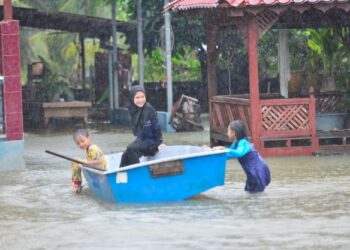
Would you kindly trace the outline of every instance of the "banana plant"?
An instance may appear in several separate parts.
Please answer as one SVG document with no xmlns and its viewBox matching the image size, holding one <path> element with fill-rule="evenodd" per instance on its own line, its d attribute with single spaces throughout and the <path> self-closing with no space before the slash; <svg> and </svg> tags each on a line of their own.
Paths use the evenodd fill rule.
<svg viewBox="0 0 350 250">
<path fill-rule="evenodd" d="M 309 48 L 321 57 L 323 65 L 324 73 L 325 76 L 334 76 L 334 72 L 336 63 L 335 59 L 340 57 L 342 53 L 342 43 L 340 42 L 340 38 L 338 34 L 335 29 L 318 29 L 320 30 L 309 29 L 308 32 L 310 36 L 308 43 Z"/>
</svg>

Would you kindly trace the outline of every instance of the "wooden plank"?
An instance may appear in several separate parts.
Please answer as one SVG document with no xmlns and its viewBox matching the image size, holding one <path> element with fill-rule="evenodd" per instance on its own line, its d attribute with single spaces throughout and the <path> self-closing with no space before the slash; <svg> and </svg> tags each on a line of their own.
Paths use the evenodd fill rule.
<svg viewBox="0 0 350 250">
<path fill-rule="evenodd" d="M 223 119 L 223 113 L 221 111 L 221 105 L 215 105 L 214 110 L 216 111 L 216 115 L 218 123 L 218 126 L 221 127 L 222 127 L 224 122 Z"/>
<path fill-rule="evenodd" d="M 306 155 L 310 155 L 314 153 L 315 152 L 312 146 L 303 146 L 299 147 L 295 147 L 271 148 L 264 148 L 260 151 L 261 155 L 265 157 L 268 156 L 289 156 Z"/>
<path fill-rule="evenodd" d="M 51 108 L 55 109 L 56 108 L 66 108 L 85 107 L 89 108 L 92 106 L 91 102 L 77 101 L 73 101 L 71 102 L 45 102 L 42 104 L 44 109 L 45 108 L 49 109 Z"/>
<path fill-rule="evenodd" d="M 277 131 L 275 130 L 272 130 L 268 131 L 262 131 L 261 135 L 262 137 L 266 136 L 269 137 L 273 136 L 278 137 L 286 137 L 295 136 L 306 135 L 310 135 L 311 137 L 311 131 L 309 130 L 281 130 Z"/>
<path fill-rule="evenodd" d="M 174 161 L 166 162 L 150 165 L 149 167 L 151 171 L 152 177 L 155 178 L 159 177 L 175 175 L 180 174 L 184 171 L 184 166 L 182 160 L 177 160 L 179 161 Z"/>
<path fill-rule="evenodd" d="M 304 139 L 311 139 L 311 135 L 293 135 L 291 136 L 262 136 L 261 139 L 263 141 L 270 141 L 287 140 Z"/>
<path fill-rule="evenodd" d="M 272 105 L 278 106 L 289 105 L 307 104 L 308 105 L 309 103 L 309 98 L 291 98 L 289 99 L 269 99 L 261 100 L 259 104 L 269 106 Z"/>
<path fill-rule="evenodd" d="M 229 122 L 233 120 L 234 120 L 233 111 L 231 107 L 229 106 L 231 105 L 226 104 L 224 105 L 228 116 Z"/>
<path fill-rule="evenodd" d="M 336 153 L 346 153 L 350 152 L 350 145 L 348 144 L 344 145 L 320 145 L 318 151 L 317 149 L 316 153 L 325 153 L 329 154 Z"/>
<path fill-rule="evenodd" d="M 317 137 L 320 138 L 333 138 L 346 137 L 350 137 L 350 130 L 348 129 L 344 130 L 340 130 L 324 131 L 317 131 Z"/>
</svg>

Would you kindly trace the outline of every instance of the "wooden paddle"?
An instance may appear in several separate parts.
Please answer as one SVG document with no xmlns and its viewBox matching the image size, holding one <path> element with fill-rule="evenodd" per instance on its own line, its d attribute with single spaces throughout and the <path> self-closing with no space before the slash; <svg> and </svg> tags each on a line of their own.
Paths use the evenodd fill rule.
<svg viewBox="0 0 350 250">
<path fill-rule="evenodd" d="M 105 171 L 105 169 L 103 169 L 90 165 L 78 160 L 62 155 L 48 150 L 45 150 L 46 153 L 62 158 L 70 161 L 78 163 L 84 166 L 85 167 L 101 171 Z"/>
</svg>

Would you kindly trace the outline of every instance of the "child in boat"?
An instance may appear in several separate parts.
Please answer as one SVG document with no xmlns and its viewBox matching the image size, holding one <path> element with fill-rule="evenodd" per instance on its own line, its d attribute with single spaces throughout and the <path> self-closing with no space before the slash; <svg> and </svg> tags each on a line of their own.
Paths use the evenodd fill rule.
<svg viewBox="0 0 350 250">
<path fill-rule="evenodd" d="M 260 155 L 255 149 L 253 145 L 249 141 L 247 137 L 247 130 L 245 125 L 242 121 L 238 120 L 234 120 L 229 124 L 227 134 L 229 139 L 233 141 L 227 153 L 227 158 L 237 158 L 243 169 L 247 177 L 245 187 L 245 191 L 254 192 L 263 192 L 265 188 L 270 182 L 270 172 L 268 166 Z M 219 150 L 226 149 L 225 147 L 219 146 L 212 149 L 215 150 Z"/>
<path fill-rule="evenodd" d="M 139 158 L 144 155 L 147 156 L 152 156 L 161 149 L 166 146 L 162 142 L 163 140 L 160 126 L 155 109 L 146 101 L 146 97 L 144 88 L 140 85 L 136 85 L 131 88 L 130 93 L 130 105 L 128 109 L 131 120 L 131 125 L 133 134 L 136 138 L 132 143 L 128 145 L 126 151 L 122 155 L 120 165 L 122 167 L 134 164 L 139 163 Z"/>
<path fill-rule="evenodd" d="M 105 170 L 107 163 L 104 154 L 100 148 L 96 145 L 92 143 L 91 137 L 88 129 L 78 129 L 73 133 L 73 138 L 75 142 L 80 148 L 85 150 L 86 154 L 86 160 L 78 159 L 88 164 Z M 78 163 L 72 163 L 72 179 L 71 186 L 74 193 L 80 193 L 82 189 L 82 178 L 80 164 Z"/>
</svg>

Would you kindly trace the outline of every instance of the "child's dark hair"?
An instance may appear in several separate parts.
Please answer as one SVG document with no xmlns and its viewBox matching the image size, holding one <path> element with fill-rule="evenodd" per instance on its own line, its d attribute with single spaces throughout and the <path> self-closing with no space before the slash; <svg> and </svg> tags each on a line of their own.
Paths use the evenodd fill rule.
<svg viewBox="0 0 350 250">
<path fill-rule="evenodd" d="M 73 139 L 75 139 L 80 136 L 82 136 L 86 137 L 90 136 L 90 133 L 88 129 L 77 129 L 73 134 Z"/>
<path fill-rule="evenodd" d="M 240 120 L 232 120 L 229 125 L 229 129 L 235 132 L 237 140 L 238 141 L 242 139 L 247 137 L 247 129 L 245 124 Z"/>
</svg>

